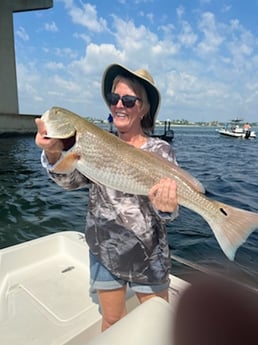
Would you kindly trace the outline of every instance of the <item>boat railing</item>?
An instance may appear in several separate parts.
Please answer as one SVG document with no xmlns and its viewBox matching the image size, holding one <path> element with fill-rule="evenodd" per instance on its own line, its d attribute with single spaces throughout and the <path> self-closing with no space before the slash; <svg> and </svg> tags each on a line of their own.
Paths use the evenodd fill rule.
<svg viewBox="0 0 258 345">
<path fill-rule="evenodd" d="M 258 294 L 258 288 L 246 283 L 235 279 L 230 277 L 229 276 L 222 273 L 218 272 L 211 268 L 208 268 L 202 265 L 193 262 L 187 259 L 178 256 L 174 254 L 170 254 L 170 258 L 175 261 L 193 270 L 203 273 L 207 275 L 216 277 L 226 279 L 231 282 L 235 283 L 257 294 Z"/>
</svg>

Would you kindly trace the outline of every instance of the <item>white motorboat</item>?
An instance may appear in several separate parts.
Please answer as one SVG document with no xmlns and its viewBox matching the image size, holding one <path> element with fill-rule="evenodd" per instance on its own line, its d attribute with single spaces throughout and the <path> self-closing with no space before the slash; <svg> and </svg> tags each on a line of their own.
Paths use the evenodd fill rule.
<svg viewBox="0 0 258 345">
<path fill-rule="evenodd" d="M 100 332 L 101 317 L 96 297 L 89 292 L 89 275 L 88 248 L 82 233 L 71 231 L 66 231 L 40 238 L 0 250 L 0 345 L 105 345 L 109 344 L 116 345 L 140 345 L 144 344 L 153 345 L 171 345 L 171 335 L 176 306 L 182 292 L 190 284 L 172 275 L 171 274 L 170 299 L 170 304 L 157 296 L 140 305 L 133 293 L 129 291 L 127 298 L 128 315 L 104 332 Z"/>
<path fill-rule="evenodd" d="M 238 138 L 249 139 L 256 138 L 256 134 L 255 131 L 254 131 L 249 128 L 244 128 L 244 125 L 241 125 L 242 120 L 240 119 L 235 119 L 230 122 L 231 123 L 226 124 L 223 128 L 219 129 L 218 131 L 221 135 L 226 136 Z"/>
</svg>

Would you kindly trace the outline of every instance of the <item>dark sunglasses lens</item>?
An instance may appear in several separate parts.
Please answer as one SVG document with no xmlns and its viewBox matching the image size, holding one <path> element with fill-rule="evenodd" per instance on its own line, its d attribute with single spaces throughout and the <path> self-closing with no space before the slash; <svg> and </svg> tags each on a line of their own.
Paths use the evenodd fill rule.
<svg viewBox="0 0 258 345">
<path fill-rule="evenodd" d="M 134 106 L 136 102 L 137 98 L 138 97 L 132 96 L 126 95 L 128 96 L 123 96 L 122 98 L 122 102 L 125 107 L 130 108 L 134 107 Z"/>
<path fill-rule="evenodd" d="M 119 96 L 121 95 L 114 93 L 110 93 L 108 94 L 107 95 L 107 99 L 109 104 L 112 105 L 117 105 L 118 102 L 121 98 L 122 103 L 125 107 L 130 108 L 134 107 L 135 104 L 137 99 L 139 99 L 135 96 L 126 95 L 121 97 Z"/>
<path fill-rule="evenodd" d="M 117 94 L 113 93 L 109 93 L 107 96 L 107 99 L 110 105 L 116 105 L 118 102 L 120 98 L 121 97 Z"/>
</svg>

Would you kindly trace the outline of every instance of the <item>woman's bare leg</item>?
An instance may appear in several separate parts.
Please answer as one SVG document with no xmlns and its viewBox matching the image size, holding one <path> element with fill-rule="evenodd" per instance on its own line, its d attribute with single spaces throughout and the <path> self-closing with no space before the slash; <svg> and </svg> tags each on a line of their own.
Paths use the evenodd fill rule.
<svg viewBox="0 0 258 345">
<path fill-rule="evenodd" d="M 168 293 L 168 289 L 165 289 L 165 290 L 155 293 L 145 294 L 147 293 L 136 293 L 138 300 L 139 298 L 140 303 L 142 303 L 153 297 L 157 296 L 162 298 L 168 302 L 169 300 Z"/>
<path fill-rule="evenodd" d="M 101 309 L 102 313 L 102 331 L 106 330 L 108 328 L 116 322 L 126 315 L 126 286 L 123 287 L 118 289 L 110 290 L 98 290 L 98 296 Z"/>
</svg>

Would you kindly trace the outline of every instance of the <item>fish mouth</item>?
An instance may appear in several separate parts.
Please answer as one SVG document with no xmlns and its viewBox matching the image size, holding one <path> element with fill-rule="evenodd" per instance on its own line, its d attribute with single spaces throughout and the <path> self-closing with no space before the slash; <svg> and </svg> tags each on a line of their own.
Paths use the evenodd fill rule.
<svg viewBox="0 0 258 345">
<path fill-rule="evenodd" d="M 66 151 L 70 150 L 75 144 L 76 142 L 76 132 L 73 136 L 63 139 L 61 139 L 63 146 L 63 150 Z"/>
<path fill-rule="evenodd" d="M 63 146 L 63 150 L 66 151 L 70 150 L 76 143 L 76 131 L 74 135 L 73 133 L 73 135 L 66 138 L 61 138 L 55 137 L 55 139 L 61 140 Z M 43 136 L 48 139 L 54 138 L 52 137 L 45 135 L 47 136 Z"/>
</svg>

